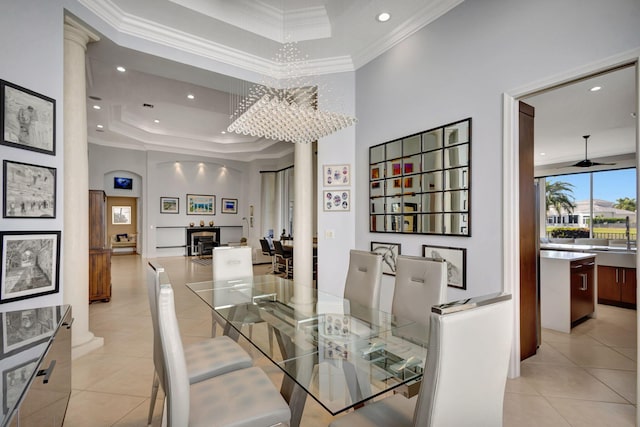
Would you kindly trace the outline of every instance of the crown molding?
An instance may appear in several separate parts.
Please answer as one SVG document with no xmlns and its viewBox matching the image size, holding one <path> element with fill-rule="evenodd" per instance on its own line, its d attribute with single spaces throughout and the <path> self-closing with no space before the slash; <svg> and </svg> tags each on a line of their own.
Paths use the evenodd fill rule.
<svg viewBox="0 0 640 427">
<path fill-rule="evenodd" d="M 402 25 L 396 28 L 391 34 L 384 37 L 373 43 L 358 53 L 353 55 L 354 70 L 366 64 L 412 35 L 430 23 L 434 21 L 464 1 L 465 0 L 441 0 L 436 2 L 430 2 L 420 10 L 415 13 L 412 18 L 408 20 Z"/>
</svg>

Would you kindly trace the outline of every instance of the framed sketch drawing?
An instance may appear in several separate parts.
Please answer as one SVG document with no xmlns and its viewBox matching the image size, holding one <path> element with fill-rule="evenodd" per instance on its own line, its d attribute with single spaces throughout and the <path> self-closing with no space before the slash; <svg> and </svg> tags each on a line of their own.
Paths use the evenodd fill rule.
<svg viewBox="0 0 640 427">
<path fill-rule="evenodd" d="M 239 199 L 222 198 L 221 207 L 221 213 L 226 214 L 237 214 L 238 212 L 237 208 L 238 200 Z"/>
<path fill-rule="evenodd" d="M 0 126 L 3 132 L 3 137 L 0 141 L 1 144 L 23 149 L 54 155 L 56 150 L 55 141 L 55 100 L 27 89 L 0 79 L 0 95 L 1 99 Z"/>
<path fill-rule="evenodd" d="M 466 290 L 466 249 L 464 248 L 445 247 L 439 246 L 423 245 L 423 257 L 441 260 L 446 260 L 447 266 L 448 286 Z"/>
<path fill-rule="evenodd" d="M 3 218 L 55 218 L 56 214 L 56 169 L 43 166 L 3 160 Z"/>
<path fill-rule="evenodd" d="M 324 211 L 350 211 L 350 190 L 336 190 L 334 191 L 323 191 L 323 197 Z"/>
<path fill-rule="evenodd" d="M 160 214 L 179 214 L 179 197 L 160 197 Z"/>
<path fill-rule="evenodd" d="M 215 215 L 215 195 L 210 195 L 187 194 L 187 215 Z"/>
<path fill-rule="evenodd" d="M 401 244 L 378 242 L 371 242 L 371 251 L 382 255 L 382 273 L 387 275 L 391 275 L 395 276 L 396 272 L 396 268 L 397 258 L 401 253 Z"/>
<path fill-rule="evenodd" d="M 323 186 L 350 186 L 350 165 L 346 164 L 340 165 L 323 165 Z"/>
<path fill-rule="evenodd" d="M 2 337 L 2 354 L 6 355 L 21 349 L 27 348 L 40 343 L 44 341 L 54 333 L 57 324 L 56 307 L 51 306 L 7 312 L 2 314 L 2 323 L 1 327 Z"/>
<path fill-rule="evenodd" d="M 127 225 L 131 224 L 131 206 L 112 206 L 112 225 Z"/>
<path fill-rule="evenodd" d="M 59 267 L 60 241 L 61 231 L 28 231 L 12 232 L 0 232 L 2 260 L 0 276 L 0 303 L 4 303 L 59 292 Z"/>
</svg>

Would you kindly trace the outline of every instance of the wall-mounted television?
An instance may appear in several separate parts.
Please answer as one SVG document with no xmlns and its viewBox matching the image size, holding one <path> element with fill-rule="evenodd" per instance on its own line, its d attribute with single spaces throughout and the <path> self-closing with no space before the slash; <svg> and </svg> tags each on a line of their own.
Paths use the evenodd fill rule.
<svg viewBox="0 0 640 427">
<path fill-rule="evenodd" d="M 114 177 L 114 187 L 115 189 L 119 189 L 132 190 L 132 186 L 133 182 L 132 178 L 118 177 Z"/>
</svg>

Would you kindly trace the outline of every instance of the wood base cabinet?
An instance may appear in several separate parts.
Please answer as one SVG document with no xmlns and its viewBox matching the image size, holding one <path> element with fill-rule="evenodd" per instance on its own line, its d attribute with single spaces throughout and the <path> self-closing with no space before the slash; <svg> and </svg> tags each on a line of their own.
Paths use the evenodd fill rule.
<svg viewBox="0 0 640 427">
<path fill-rule="evenodd" d="M 101 301 L 108 302 L 111 296 L 111 249 L 91 249 L 89 255 L 89 302 Z"/>
<path fill-rule="evenodd" d="M 615 305 L 628 308 L 636 308 L 636 301 L 637 293 L 636 288 L 637 284 L 636 275 L 636 269 L 632 268 L 608 266 L 598 266 L 598 302 L 604 304 Z"/>
</svg>

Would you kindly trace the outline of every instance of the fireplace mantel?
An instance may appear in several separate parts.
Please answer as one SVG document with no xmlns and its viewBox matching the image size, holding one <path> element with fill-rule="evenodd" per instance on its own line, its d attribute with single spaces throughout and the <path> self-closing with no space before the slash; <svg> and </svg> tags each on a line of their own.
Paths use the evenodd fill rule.
<svg viewBox="0 0 640 427">
<path fill-rule="evenodd" d="M 198 255 L 197 233 L 201 233 L 205 232 L 208 235 L 213 237 L 213 241 L 220 245 L 220 227 L 211 227 L 203 226 L 201 227 L 186 227 L 186 240 L 187 256 L 191 256 Z"/>
</svg>

